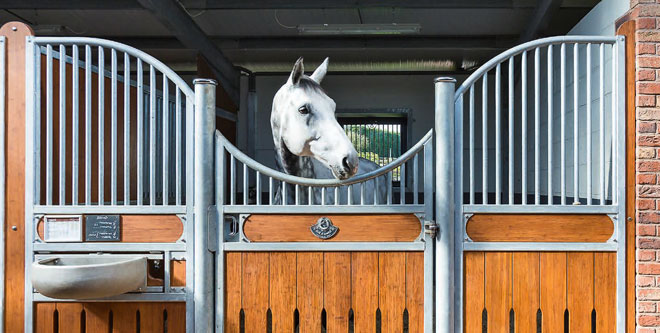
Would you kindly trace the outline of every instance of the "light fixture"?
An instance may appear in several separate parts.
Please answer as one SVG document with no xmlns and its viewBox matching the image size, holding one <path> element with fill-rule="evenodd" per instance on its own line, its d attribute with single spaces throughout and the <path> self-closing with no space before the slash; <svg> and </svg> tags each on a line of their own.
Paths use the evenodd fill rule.
<svg viewBox="0 0 660 333">
<path fill-rule="evenodd" d="M 416 34 L 420 33 L 421 29 L 421 24 L 401 24 L 394 23 L 390 24 L 304 24 L 297 26 L 300 35 L 393 35 Z"/>
</svg>

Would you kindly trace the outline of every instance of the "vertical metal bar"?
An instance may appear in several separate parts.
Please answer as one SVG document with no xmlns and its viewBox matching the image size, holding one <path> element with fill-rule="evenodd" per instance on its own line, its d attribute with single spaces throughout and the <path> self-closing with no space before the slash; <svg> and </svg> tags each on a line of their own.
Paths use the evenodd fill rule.
<svg viewBox="0 0 660 333">
<path fill-rule="evenodd" d="M 175 104 L 176 102 L 175 111 L 175 178 L 176 187 L 175 191 L 176 201 L 176 205 L 181 205 L 181 161 L 182 157 L 181 150 L 181 134 L 182 130 L 181 125 L 181 100 L 180 98 L 181 92 L 177 85 L 175 89 Z M 223 151 L 222 157 L 224 160 L 224 149 Z M 223 168 L 226 166 L 222 165 L 221 167 Z M 217 168 L 221 166 L 216 166 Z"/>
<path fill-rule="evenodd" d="M 600 43 L 599 66 L 599 82 L 600 86 L 599 103 L 599 107 L 600 111 L 599 116 L 599 150 L 600 154 L 599 165 L 600 187 L 600 205 L 605 205 L 606 200 L 605 191 L 605 167 L 604 159 L 605 161 L 604 133 L 605 129 L 604 122 L 604 114 L 605 116 L 604 107 L 604 43 Z"/>
<path fill-rule="evenodd" d="M 117 126 L 118 128 L 117 119 L 117 97 L 118 99 L 117 90 L 117 55 L 115 49 L 111 49 L 111 97 L 110 95 L 111 103 L 111 205 L 117 205 Z"/>
<path fill-rule="evenodd" d="M 73 45 L 72 48 L 73 63 L 72 68 L 72 163 L 72 205 L 79 205 L 79 146 L 79 83 L 79 54 L 78 45 Z"/>
<path fill-rule="evenodd" d="M 566 201 L 566 172 L 565 149 L 565 129 L 566 125 L 565 121 L 566 115 L 566 73 L 566 52 L 565 43 L 562 43 L 560 47 L 560 120 L 560 190 L 561 194 L 560 201 L 561 205 L 565 205 Z"/>
<path fill-rule="evenodd" d="M 230 154 L 230 205 L 235 205 L 236 203 L 236 170 L 235 172 L 236 166 L 236 162 L 234 156 Z"/>
<path fill-rule="evenodd" d="M 282 200 L 281 204 L 283 205 L 287 205 L 287 194 L 286 183 L 283 181 L 281 181 L 282 195 Z"/>
<path fill-rule="evenodd" d="M 424 293 L 425 297 L 424 306 L 424 332 L 429 333 L 433 332 L 434 325 L 431 321 L 435 318 L 434 283 L 435 248 L 429 246 L 425 252 L 424 257 L 425 276 L 424 277 Z M 424 144 L 424 157 L 423 155 L 424 173 L 423 189 L 424 197 L 424 220 L 429 222 L 433 218 L 434 204 L 433 193 L 434 189 L 433 148 L 433 141 L 430 140 Z M 452 332 L 451 329 L 446 329 L 445 324 L 441 327 L 448 333 Z M 429 244 L 433 243 L 433 240 L 429 237 L 425 239 Z M 448 326 L 452 323 L 444 323 Z M 449 316 L 451 314 L 447 313 L 445 315 Z"/>
<path fill-rule="evenodd" d="M 66 187 L 66 51 L 64 45 L 60 45 L 59 48 L 59 111 L 59 154 L 58 158 L 59 166 L 59 205 L 65 205 Z"/>
<path fill-rule="evenodd" d="M 453 225 L 453 233 L 449 241 L 455 245 L 450 247 L 453 251 L 450 267 L 454 268 L 448 273 L 453 275 L 453 280 L 451 281 L 453 297 L 453 316 L 454 332 L 460 331 L 462 327 L 463 315 L 462 309 L 463 299 L 463 242 L 456 239 L 463 239 L 464 225 L 463 220 L 464 216 L 462 212 L 463 202 L 463 155 L 463 122 L 463 112 L 454 112 L 454 143 L 453 150 L 454 154 L 453 163 L 448 162 L 449 167 L 453 169 L 453 193 L 447 193 L 446 196 L 453 196 L 452 208 L 454 208 L 452 220 L 446 222 L 450 231 Z M 463 110 L 463 99 L 456 99 L 454 105 L 454 110 Z"/>
<path fill-rule="evenodd" d="M 620 139 L 626 134 L 626 112 L 625 86 L 626 82 L 625 73 L 626 68 L 625 53 L 625 36 L 617 36 L 617 40 L 613 59 L 617 68 L 614 79 L 616 83 L 613 102 L 616 101 L 617 118 L 616 131 L 613 135 L 617 137 L 616 161 L 617 175 L 624 177 L 626 170 L 626 140 Z M 617 235 L 618 248 L 617 253 L 617 284 L 616 282 L 617 294 L 617 332 L 625 332 L 626 326 L 626 273 L 627 269 L 626 260 L 626 222 L 626 185 L 624 181 L 617 182 L 616 193 L 616 199 L 618 204 Z"/>
<path fill-rule="evenodd" d="M 586 127 L 587 125 L 586 134 L 586 161 L 587 195 L 586 193 L 587 201 L 587 205 L 592 205 L 592 132 L 592 123 L 591 105 L 592 101 L 591 96 L 591 73 L 592 69 L 591 60 L 591 43 L 588 43 L 586 47 L 586 119 Z"/>
<path fill-rule="evenodd" d="M 104 70 L 105 67 L 104 62 L 104 53 L 103 48 L 99 46 L 98 49 L 98 123 L 98 200 L 99 198 L 98 205 L 104 205 L 104 125 L 104 107 L 105 103 L 104 92 L 104 83 L 105 79 Z"/>
<path fill-rule="evenodd" d="M 487 112 L 488 108 L 488 85 L 487 81 L 488 77 L 487 71 L 483 76 L 482 83 L 482 188 L 482 204 L 486 205 L 489 203 L 488 200 L 488 140 L 487 136 L 488 132 L 488 116 Z"/>
<path fill-rule="evenodd" d="M 294 204 L 297 205 L 299 204 L 299 185 L 297 184 L 295 184 L 294 189 L 295 192 L 294 197 Z"/>
<path fill-rule="evenodd" d="M 413 160 L 413 204 L 417 205 L 419 202 L 418 195 L 419 187 L 418 189 L 419 184 L 418 179 L 419 175 L 418 164 L 418 158 L 419 152 L 414 155 Z M 377 185 L 375 182 L 374 193 L 378 192 L 377 191 Z M 376 181 L 377 177 L 373 180 Z M 374 199 L 374 204 L 376 203 Z"/>
<path fill-rule="evenodd" d="M 387 174 L 389 178 L 388 177 L 387 184 L 387 204 L 390 205 L 392 204 L 392 195 L 393 197 L 392 185 L 394 177 L 393 170 Z"/>
<path fill-rule="evenodd" d="M 225 203 L 225 184 L 226 174 L 225 151 L 223 143 L 224 139 L 220 133 L 216 132 L 215 137 L 215 204 L 217 219 L 215 222 L 218 225 L 216 238 L 217 242 L 215 257 L 216 273 L 217 278 L 216 287 L 217 291 L 225 286 L 224 280 L 225 276 L 224 235 L 224 214 L 223 207 Z M 225 296 L 223 292 L 215 292 L 216 298 L 215 307 L 215 332 L 224 332 L 224 326 Z"/>
<path fill-rule="evenodd" d="M 521 124 L 521 134 L 522 138 L 521 157 L 522 162 L 521 173 L 522 184 L 521 185 L 521 203 L 526 206 L 527 202 L 527 51 L 523 51 L 521 58 Z"/>
<path fill-rule="evenodd" d="M 249 173 L 248 175 L 249 170 L 246 164 L 244 162 L 243 165 L 243 205 L 247 205 L 248 203 L 248 196 L 249 188 L 248 190 L 249 184 Z"/>
<path fill-rule="evenodd" d="M 474 121 L 475 123 L 474 114 L 474 86 L 471 86 L 469 90 L 469 202 L 472 206 L 474 204 L 475 190 L 474 159 Z M 417 157 L 415 154 L 415 158 Z"/>
<path fill-rule="evenodd" d="M 312 201 L 313 191 L 311 186 L 308 186 L 308 205 L 312 205 Z"/>
<path fill-rule="evenodd" d="M 169 173 L 168 171 L 170 166 L 169 157 L 170 148 L 169 147 L 169 121 L 170 115 L 169 92 L 169 84 L 167 75 L 163 74 L 163 95 L 162 130 L 162 179 L 163 205 L 169 205 Z"/>
<path fill-rule="evenodd" d="M 553 190 L 552 186 L 553 176 L 553 160 L 552 156 L 553 150 L 553 77 L 554 73 L 553 60 L 553 45 L 548 45 L 547 64 L 547 77 L 548 81 L 547 85 L 548 93 L 547 91 L 548 111 L 548 126 L 547 124 L 548 132 L 548 162 L 547 179 L 548 205 L 553 205 Z"/>
<path fill-rule="evenodd" d="M 360 186 L 360 205 L 364 205 L 365 195 L 365 188 L 366 182 L 364 182 L 359 184 Z"/>
<path fill-rule="evenodd" d="M 92 170 L 92 151 L 91 147 L 92 143 L 92 90 L 91 86 L 92 78 L 92 72 L 91 67 L 92 59 L 91 48 L 89 45 L 85 45 L 85 205 L 91 205 L 92 187 L 92 176 L 91 178 Z"/>
<path fill-rule="evenodd" d="M 144 192 L 143 185 L 144 187 L 144 179 L 143 181 L 144 173 L 144 120 L 144 93 L 143 70 L 142 60 L 137 57 L 137 94 L 136 92 L 137 100 L 137 116 L 136 114 L 137 122 L 136 121 L 137 135 L 136 141 L 137 149 L 137 170 L 136 174 L 137 182 L 137 205 L 140 206 L 143 204 Z"/>
<path fill-rule="evenodd" d="M 400 167 L 400 204 L 402 205 L 406 204 L 405 196 L 406 190 L 406 183 L 405 185 L 406 179 L 405 175 L 406 177 L 405 169 L 406 163 L 404 162 Z"/>
<path fill-rule="evenodd" d="M 535 146 L 534 151 L 534 162 L 535 202 L 536 205 L 540 204 L 540 49 L 537 47 L 535 51 L 534 66 L 534 81 L 535 79 L 534 88 L 534 101 L 535 105 L 534 125 L 535 138 L 534 142 Z"/>
<path fill-rule="evenodd" d="M 152 65 L 150 65 L 150 111 L 149 122 L 150 134 L 149 141 L 150 145 L 149 152 L 149 182 L 150 186 L 149 191 L 150 205 L 155 205 L 156 195 L 156 110 L 157 106 L 156 91 L 156 72 Z"/>
<path fill-rule="evenodd" d="M 272 205 L 273 203 L 273 178 L 271 177 L 269 177 L 269 205 Z"/>
<path fill-rule="evenodd" d="M 131 78 L 130 71 L 130 58 L 128 53 L 124 53 L 124 81 L 123 85 L 124 89 L 124 159 L 124 205 L 130 205 L 130 184 L 131 160 L 130 137 L 131 133 L 130 124 L 130 119 L 131 115 L 130 111 L 130 90 L 131 86 L 130 79 Z"/>
<path fill-rule="evenodd" d="M 334 187 L 334 205 L 338 205 L 339 203 L 339 187 Z"/>
<path fill-rule="evenodd" d="M 53 193 L 53 171 L 54 167 L 53 162 L 53 54 L 52 45 L 48 44 L 46 48 L 47 49 L 46 54 L 46 163 L 45 167 L 46 171 L 46 205 L 52 205 Z"/>
<path fill-rule="evenodd" d="M 501 202 L 501 128 L 501 113 L 500 115 L 501 107 L 501 67 L 499 63 L 496 67 L 495 82 L 495 131 L 495 204 L 500 206 Z"/>
<path fill-rule="evenodd" d="M 194 233 L 195 237 L 194 248 L 194 286 L 195 332 L 206 332 L 211 330 L 213 326 L 213 279 L 208 278 L 213 266 L 208 240 L 209 209 L 213 203 L 214 190 L 212 186 L 208 186 L 209 179 L 213 179 L 214 173 L 213 167 L 214 162 L 215 100 L 216 83 L 212 80 L 204 79 L 196 79 L 194 83 L 195 89 L 195 96 L 194 131 L 195 135 L 194 146 Z"/>
<path fill-rule="evenodd" d="M 573 108 L 574 122 L 573 126 L 574 144 L 573 154 L 574 176 L 573 188 L 574 194 L 574 204 L 579 204 L 579 158 L 578 153 L 579 119 L 579 91 L 578 87 L 579 81 L 579 56 L 578 52 L 579 44 L 575 42 L 573 49 L 574 52 L 573 57 L 574 68 L 573 69 L 573 82 L 574 94 L 573 98 L 574 104 Z"/>
<path fill-rule="evenodd" d="M 616 205 L 618 203 L 617 196 L 618 171 L 617 165 L 618 161 L 617 156 L 617 141 L 619 140 L 619 136 L 617 132 L 617 104 L 616 102 L 619 97 L 617 93 L 617 50 L 618 44 L 612 44 L 612 81 L 611 104 L 612 104 L 611 111 L 612 118 L 611 121 L 611 165 L 612 175 L 611 179 L 612 195 L 612 205 Z"/>
<path fill-rule="evenodd" d="M 514 57 L 509 57 L 508 86 L 508 104 L 509 109 L 508 122 L 508 187 L 509 194 L 508 203 L 511 206 L 514 202 L 514 184 L 513 180 L 514 174 L 514 148 L 513 144 L 514 128 L 513 116 L 514 110 Z M 523 179 L 524 175 L 522 175 Z"/>
<path fill-rule="evenodd" d="M 353 199 L 353 187 L 352 185 L 348 185 L 347 188 L 347 203 L 348 205 L 352 205 L 354 204 Z"/>
<path fill-rule="evenodd" d="M 261 199 L 261 175 L 259 171 L 256 171 L 256 203 L 257 205 L 261 205 L 262 200 Z"/>
<path fill-rule="evenodd" d="M 453 280 L 454 268 L 453 263 L 454 241 L 453 236 L 454 232 L 452 224 L 454 219 L 454 169 L 453 162 L 455 157 L 454 150 L 454 116 L 455 112 L 454 103 L 455 80 L 451 78 L 436 78 L 435 83 L 435 107 L 436 159 L 435 200 L 436 222 L 439 228 L 435 244 L 436 259 L 435 263 L 436 285 L 436 332 L 443 333 L 453 332 L 454 309 Z M 432 328 L 425 326 L 425 332 L 431 332 Z"/>
</svg>

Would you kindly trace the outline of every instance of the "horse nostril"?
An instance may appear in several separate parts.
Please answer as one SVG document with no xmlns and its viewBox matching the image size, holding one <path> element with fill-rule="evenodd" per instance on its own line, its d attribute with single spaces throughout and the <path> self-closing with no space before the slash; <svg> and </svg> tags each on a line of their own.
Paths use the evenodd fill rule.
<svg viewBox="0 0 660 333">
<path fill-rule="evenodd" d="M 346 172 L 350 172 L 352 168 L 348 157 L 344 157 L 342 161 L 342 163 L 343 167 Z"/>
</svg>

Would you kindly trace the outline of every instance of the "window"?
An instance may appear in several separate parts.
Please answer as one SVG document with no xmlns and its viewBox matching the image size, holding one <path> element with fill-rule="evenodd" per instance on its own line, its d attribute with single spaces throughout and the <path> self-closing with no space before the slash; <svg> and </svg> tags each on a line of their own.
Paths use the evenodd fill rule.
<svg viewBox="0 0 660 333">
<path fill-rule="evenodd" d="M 339 123 L 343 128 L 356 149 L 360 157 L 367 159 L 383 166 L 389 163 L 400 156 L 407 149 L 406 145 L 407 131 L 407 118 L 399 116 L 395 117 L 343 117 L 341 116 L 337 118 Z M 393 171 L 393 180 L 396 182 L 400 181 L 400 169 L 398 168 Z"/>
</svg>

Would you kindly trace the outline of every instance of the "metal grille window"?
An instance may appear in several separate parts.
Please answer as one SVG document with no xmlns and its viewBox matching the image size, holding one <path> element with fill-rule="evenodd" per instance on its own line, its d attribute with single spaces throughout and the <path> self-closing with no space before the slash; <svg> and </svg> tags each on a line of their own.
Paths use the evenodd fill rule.
<svg viewBox="0 0 660 333">
<path fill-rule="evenodd" d="M 360 157 L 367 159 L 383 166 L 400 156 L 406 149 L 406 117 L 338 117 L 338 121 L 342 126 L 356 149 Z M 393 170 L 393 181 L 400 182 L 400 168 Z"/>
</svg>

